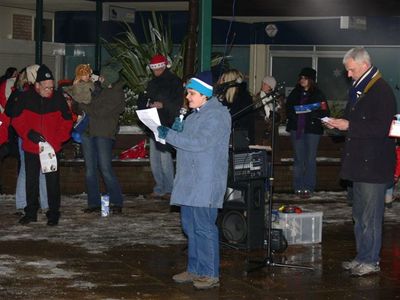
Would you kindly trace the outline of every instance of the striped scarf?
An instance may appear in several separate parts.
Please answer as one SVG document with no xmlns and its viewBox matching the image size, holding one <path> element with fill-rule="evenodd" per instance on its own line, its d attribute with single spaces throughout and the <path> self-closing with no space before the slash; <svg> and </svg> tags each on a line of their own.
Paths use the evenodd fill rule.
<svg viewBox="0 0 400 300">
<path fill-rule="evenodd" d="M 370 69 L 365 72 L 365 74 L 356 81 L 353 82 L 352 86 L 349 91 L 349 100 L 351 107 L 353 107 L 357 101 L 360 96 L 367 91 L 368 84 L 370 83 L 372 79 L 378 75 L 379 75 L 380 78 L 380 73 L 378 69 L 375 67 L 371 67 Z"/>
</svg>

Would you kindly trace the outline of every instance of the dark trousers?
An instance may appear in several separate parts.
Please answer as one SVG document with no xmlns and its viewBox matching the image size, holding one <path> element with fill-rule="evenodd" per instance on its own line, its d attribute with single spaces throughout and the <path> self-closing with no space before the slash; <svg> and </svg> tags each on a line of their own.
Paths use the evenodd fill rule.
<svg viewBox="0 0 400 300">
<path fill-rule="evenodd" d="M 40 163 L 39 155 L 27 152 L 25 152 L 26 183 L 26 188 L 27 204 L 25 211 L 27 216 L 33 219 L 37 219 L 37 212 L 39 208 L 39 174 L 41 166 Z M 45 174 L 47 190 L 49 210 L 46 214 L 49 220 L 58 221 L 59 218 L 60 198 L 59 167 L 56 172 L 47 173 Z M 57 154 L 57 162 L 59 166 L 59 160 Z"/>
</svg>

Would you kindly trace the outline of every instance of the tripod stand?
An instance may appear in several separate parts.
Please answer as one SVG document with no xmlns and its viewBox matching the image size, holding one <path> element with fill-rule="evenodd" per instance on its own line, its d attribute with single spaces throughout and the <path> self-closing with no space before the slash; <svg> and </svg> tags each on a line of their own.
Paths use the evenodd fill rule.
<svg viewBox="0 0 400 300">
<path fill-rule="evenodd" d="M 273 97 L 272 102 L 273 107 L 272 110 L 272 122 L 271 147 L 271 156 L 270 179 L 268 201 L 268 211 L 267 218 L 268 222 L 267 245 L 267 250 L 266 257 L 261 261 L 251 261 L 249 262 L 258 265 L 247 270 L 247 273 L 266 267 L 282 267 L 304 269 L 313 270 L 313 267 L 299 265 L 280 263 L 274 262 L 272 252 L 272 209 L 274 189 L 274 163 L 275 141 L 275 125 L 276 103 L 276 97 Z"/>
</svg>

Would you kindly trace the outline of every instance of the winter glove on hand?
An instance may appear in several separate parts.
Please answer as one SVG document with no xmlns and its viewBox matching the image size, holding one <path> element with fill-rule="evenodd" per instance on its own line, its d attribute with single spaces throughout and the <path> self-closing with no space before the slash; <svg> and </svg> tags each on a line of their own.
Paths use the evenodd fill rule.
<svg viewBox="0 0 400 300">
<path fill-rule="evenodd" d="M 39 133 L 36 131 L 32 129 L 28 132 L 27 138 L 34 143 L 38 144 L 40 142 L 44 142 L 46 141 L 44 137 Z"/>
<path fill-rule="evenodd" d="M 162 139 L 165 139 L 168 133 L 169 129 L 168 127 L 163 126 L 159 126 L 158 128 L 157 126 L 158 133 L 158 137 Z"/>
<path fill-rule="evenodd" d="M 179 132 L 182 132 L 183 131 L 184 121 L 185 120 L 181 120 L 180 117 L 176 117 L 174 122 L 172 126 L 172 130 Z"/>
</svg>

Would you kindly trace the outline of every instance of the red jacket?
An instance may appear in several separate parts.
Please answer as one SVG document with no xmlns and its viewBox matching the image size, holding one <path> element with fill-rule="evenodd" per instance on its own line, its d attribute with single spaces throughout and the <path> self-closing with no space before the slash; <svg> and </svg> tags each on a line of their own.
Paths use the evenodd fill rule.
<svg viewBox="0 0 400 300">
<path fill-rule="evenodd" d="M 397 178 L 399 178 L 400 176 L 400 146 L 396 146 L 396 165 L 394 177 Z"/>
<path fill-rule="evenodd" d="M 30 130 L 34 130 L 41 134 L 50 145 L 54 148 L 55 152 L 61 151 L 62 143 L 69 139 L 72 126 L 72 118 L 66 102 L 61 92 L 56 91 L 51 98 L 43 98 L 35 90 L 31 89 L 20 94 L 15 110 L 15 115 L 12 120 L 11 123 L 23 141 L 22 147 L 24 151 L 39 154 L 39 149 L 38 144 L 32 142 L 27 136 Z"/>
<path fill-rule="evenodd" d="M 0 113 L 0 123 L 1 121 L 0 130 L 0 145 L 4 144 L 4 143 L 8 142 L 8 133 L 9 129 L 10 119 L 5 113 Z"/>
</svg>

